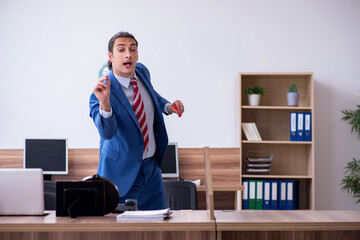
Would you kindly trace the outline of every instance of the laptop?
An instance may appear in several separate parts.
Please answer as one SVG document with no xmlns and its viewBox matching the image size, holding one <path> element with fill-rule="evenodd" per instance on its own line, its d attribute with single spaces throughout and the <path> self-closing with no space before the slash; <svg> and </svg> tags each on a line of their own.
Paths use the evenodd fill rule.
<svg viewBox="0 0 360 240">
<path fill-rule="evenodd" d="M 2 168 L 0 171 L 0 215 L 44 215 L 44 190 L 43 173 L 42 169 L 8 169 Z"/>
</svg>

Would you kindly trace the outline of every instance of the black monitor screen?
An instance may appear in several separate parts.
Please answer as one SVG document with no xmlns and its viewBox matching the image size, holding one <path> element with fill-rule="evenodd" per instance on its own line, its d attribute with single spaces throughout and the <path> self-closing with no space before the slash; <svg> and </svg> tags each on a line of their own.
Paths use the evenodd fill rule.
<svg viewBox="0 0 360 240">
<path fill-rule="evenodd" d="M 178 157 L 177 144 L 175 143 L 169 143 L 166 150 L 163 161 L 162 162 L 162 177 L 179 177 Z"/>
<path fill-rule="evenodd" d="M 44 174 L 68 174 L 68 156 L 67 139 L 25 139 L 24 162 L 24 168 L 39 168 L 43 169 Z"/>
</svg>

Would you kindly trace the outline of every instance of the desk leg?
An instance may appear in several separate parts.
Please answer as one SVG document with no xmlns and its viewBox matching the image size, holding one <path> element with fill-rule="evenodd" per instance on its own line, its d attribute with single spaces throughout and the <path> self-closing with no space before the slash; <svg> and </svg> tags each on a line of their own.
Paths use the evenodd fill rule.
<svg viewBox="0 0 360 240">
<path fill-rule="evenodd" d="M 221 240 L 222 238 L 222 231 L 217 230 L 216 232 L 217 236 L 216 240 Z"/>
</svg>

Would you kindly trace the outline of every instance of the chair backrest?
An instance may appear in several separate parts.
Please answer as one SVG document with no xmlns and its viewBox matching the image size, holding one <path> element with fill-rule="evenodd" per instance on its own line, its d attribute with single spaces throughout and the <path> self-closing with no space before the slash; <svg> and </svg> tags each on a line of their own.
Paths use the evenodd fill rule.
<svg viewBox="0 0 360 240">
<path fill-rule="evenodd" d="M 205 175 L 205 179 L 206 199 L 206 204 L 208 213 L 211 220 L 214 220 L 214 199 L 213 188 L 212 179 L 211 162 L 210 158 L 209 147 L 204 147 L 204 155 Z"/>
<path fill-rule="evenodd" d="M 44 181 L 44 196 L 45 210 L 56 210 L 56 185 L 55 181 L 45 180 Z"/>
<path fill-rule="evenodd" d="M 197 203 L 196 186 L 193 182 L 189 181 L 179 180 L 165 180 L 163 181 L 164 185 L 165 195 L 166 207 L 167 207 L 173 210 L 180 210 L 189 209 L 196 210 L 197 208 Z"/>
</svg>

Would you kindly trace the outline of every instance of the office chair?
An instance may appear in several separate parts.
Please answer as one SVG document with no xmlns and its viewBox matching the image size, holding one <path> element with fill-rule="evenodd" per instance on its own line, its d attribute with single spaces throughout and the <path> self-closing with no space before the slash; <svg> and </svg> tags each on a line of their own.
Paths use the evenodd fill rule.
<svg viewBox="0 0 360 240">
<path fill-rule="evenodd" d="M 197 203 L 196 186 L 193 182 L 189 181 L 179 180 L 164 180 L 165 199 L 166 203 L 166 207 L 171 209 L 174 210 L 178 210 L 189 209 L 196 210 L 197 208 Z"/>
<path fill-rule="evenodd" d="M 45 180 L 44 181 L 44 196 L 45 210 L 56 210 L 56 185 L 55 181 Z"/>
</svg>

